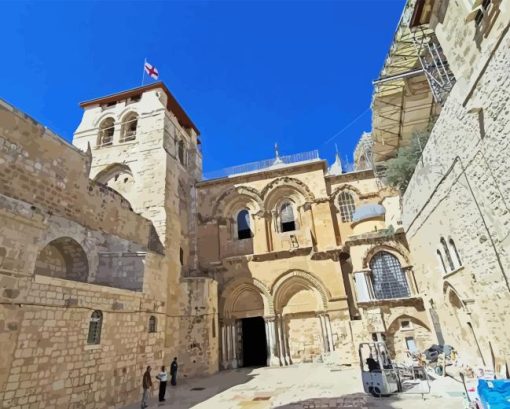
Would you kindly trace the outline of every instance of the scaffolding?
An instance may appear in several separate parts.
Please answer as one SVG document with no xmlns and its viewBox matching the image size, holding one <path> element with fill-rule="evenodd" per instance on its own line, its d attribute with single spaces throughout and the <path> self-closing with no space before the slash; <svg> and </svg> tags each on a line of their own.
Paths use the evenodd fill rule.
<svg viewBox="0 0 510 409">
<path fill-rule="evenodd" d="M 396 156 L 399 148 L 408 145 L 415 133 L 428 129 L 438 116 L 441 108 L 454 84 L 455 80 L 433 31 L 429 26 L 429 21 L 433 3 L 431 0 L 408 0 L 400 20 L 379 78 L 373 82 L 374 86 L 372 105 L 372 137 L 373 141 L 372 154 L 372 162 L 377 176 L 385 177 L 386 161 Z"/>
</svg>

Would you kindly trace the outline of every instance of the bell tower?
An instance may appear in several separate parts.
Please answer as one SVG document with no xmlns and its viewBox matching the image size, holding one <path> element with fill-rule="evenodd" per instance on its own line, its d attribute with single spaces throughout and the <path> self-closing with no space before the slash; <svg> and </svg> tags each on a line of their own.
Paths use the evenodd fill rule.
<svg viewBox="0 0 510 409">
<path fill-rule="evenodd" d="M 178 293 L 180 279 L 196 268 L 196 246 L 195 183 L 201 179 L 202 169 L 202 160 L 198 130 L 181 106 L 163 83 L 159 82 L 80 103 L 84 111 L 81 122 L 74 133 L 73 144 L 85 152 L 90 148 L 92 159 L 90 170 L 90 178 L 123 196 L 129 203 L 132 209 L 152 221 L 164 249 L 165 270 L 168 289 L 167 294 L 167 310 L 169 316 L 177 316 L 180 297 Z M 175 327 L 180 324 L 167 321 L 166 343 L 169 354 L 175 352 Z"/>
</svg>

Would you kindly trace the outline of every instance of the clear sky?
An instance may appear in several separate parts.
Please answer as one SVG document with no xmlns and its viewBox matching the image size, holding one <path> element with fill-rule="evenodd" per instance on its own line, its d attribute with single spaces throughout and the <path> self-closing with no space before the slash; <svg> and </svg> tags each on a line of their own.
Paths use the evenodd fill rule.
<svg viewBox="0 0 510 409">
<path fill-rule="evenodd" d="M 70 141 L 81 116 L 80 101 L 140 86 L 144 56 L 159 69 L 160 76 L 201 131 L 205 171 L 273 157 L 273 144 L 278 141 L 281 155 L 319 149 L 322 158 L 333 160 L 336 141 L 343 157 L 350 156 L 362 131 L 370 131 L 372 81 L 378 77 L 404 5 L 404 0 L 345 1 L 263 1 L 111 2 L 0 2 L 0 30 L 2 63 L 0 67 L 0 96 Z"/>
</svg>

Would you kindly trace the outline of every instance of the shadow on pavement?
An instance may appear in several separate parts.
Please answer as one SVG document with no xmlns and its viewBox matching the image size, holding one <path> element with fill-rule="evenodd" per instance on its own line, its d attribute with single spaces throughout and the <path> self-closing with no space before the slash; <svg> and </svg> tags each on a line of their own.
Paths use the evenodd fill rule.
<svg viewBox="0 0 510 409">
<path fill-rule="evenodd" d="M 166 402 L 158 402 L 157 393 L 159 385 L 155 381 L 155 392 L 150 401 L 148 409 L 157 408 L 163 409 L 168 408 L 181 409 L 190 408 L 213 397 L 228 389 L 248 382 L 255 378 L 258 374 L 253 372 L 253 368 L 242 368 L 240 369 L 223 371 L 211 376 L 188 378 L 179 378 L 176 386 L 167 385 L 166 397 Z M 140 408 L 140 402 L 125 407 L 124 409 L 133 409 Z"/>
<path fill-rule="evenodd" d="M 304 409 L 319 408 L 342 409 L 396 409 L 392 404 L 399 400 L 396 396 L 389 397 L 375 398 L 364 393 L 354 393 L 336 397 L 324 398 L 316 398 L 308 399 L 274 407 L 274 409 Z"/>
</svg>

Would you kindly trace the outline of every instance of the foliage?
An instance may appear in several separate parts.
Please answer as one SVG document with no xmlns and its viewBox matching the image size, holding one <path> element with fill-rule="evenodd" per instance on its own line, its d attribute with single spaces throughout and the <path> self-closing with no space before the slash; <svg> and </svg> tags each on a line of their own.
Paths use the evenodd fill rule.
<svg viewBox="0 0 510 409">
<path fill-rule="evenodd" d="M 386 180 L 389 185 L 399 189 L 402 194 L 404 193 L 419 161 L 430 134 L 430 128 L 422 131 L 414 133 L 409 145 L 399 148 L 397 155 L 398 156 L 387 161 Z"/>
</svg>

